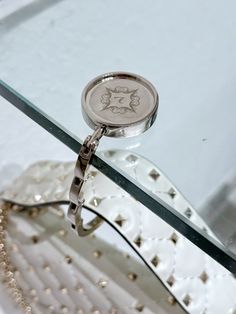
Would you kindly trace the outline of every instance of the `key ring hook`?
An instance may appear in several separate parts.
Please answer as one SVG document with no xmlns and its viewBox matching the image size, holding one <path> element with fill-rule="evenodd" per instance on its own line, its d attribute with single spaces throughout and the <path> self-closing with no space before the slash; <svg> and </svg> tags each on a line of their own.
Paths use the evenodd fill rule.
<svg viewBox="0 0 236 314">
<path fill-rule="evenodd" d="M 114 72 L 101 75 L 89 82 L 82 94 L 82 105 L 83 115 L 87 124 L 95 130 L 94 133 L 86 138 L 80 150 L 75 168 L 74 177 L 70 190 L 70 202 L 68 210 L 68 217 L 72 225 L 77 231 L 80 236 L 86 236 L 92 232 L 101 225 L 102 221 L 101 217 L 96 217 L 84 226 L 81 216 L 81 212 L 84 206 L 84 200 L 81 194 L 81 190 L 86 179 L 86 174 L 91 157 L 95 153 L 101 138 L 104 135 L 111 137 L 129 137 L 138 135 L 144 132 L 151 127 L 156 118 L 158 106 L 158 95 L 154 86 L 148 81 L 140 76 L 131 73 L 123 72 Z"/>
<path fill-rule="evenodd" d="M 103 220 L 101 217 L 97 216 L 90 221 L 84 225 L 81 215 L 82 210 L 84 206 L 84 200 L 81 196 L 81 192 L 83 185 L 87 178 L 87 172 L 89 165 L 90 160 L 92 156 L 95 152 L 98 146 L 99 141 L 106 131 L 106 128 L 103 126 L 99 126 L 94 132 L 94 133 L 86 138 L 80 150 L 76 164 L 74 172 L 75 175 L 72 182 L 69 194 L 70 200 L 67 216 L 70 221 L 72 225 L 72 228 L 76 230 L 79 236 L 86 236 L 90 234 L 102 224 Z"/>
</svg>

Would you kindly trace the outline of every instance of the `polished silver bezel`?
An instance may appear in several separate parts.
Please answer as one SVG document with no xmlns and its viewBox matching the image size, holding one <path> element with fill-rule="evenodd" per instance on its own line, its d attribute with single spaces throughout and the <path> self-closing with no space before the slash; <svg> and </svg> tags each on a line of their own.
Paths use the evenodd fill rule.
<svg viewBox="0 0 236 314">
<path fill-rule="evenodd" d="M 106 132 L 104 135 L 112 137 L 130 137 L 138 135 L 144 132 L 151 127 L 154 122 L 156 118 L 158 106 L 158 94 L 154 86 L 148 81 L 142 77 L 138 75 L 126 72 L 111 72 L 99 76 L 89 82 L 84 89 L 82 95 L 82 110 L 84 118 L 87 123 L 92 129 L 96 129 L 97 127 L 106 126 Z M 96 116 L 92 111 L 90 107 L 89 101 L 87 98 L 89 92 L 96 86 L 104 81 L 118 79 L 116 78 L 136 81 L 145 87 L 149 91 L 153 98 L 153 110 L 147 113 L 147 115 L 134 123 L 119 124 L 109 123 L 104 123 L 104 121 Z"/>
</svg>

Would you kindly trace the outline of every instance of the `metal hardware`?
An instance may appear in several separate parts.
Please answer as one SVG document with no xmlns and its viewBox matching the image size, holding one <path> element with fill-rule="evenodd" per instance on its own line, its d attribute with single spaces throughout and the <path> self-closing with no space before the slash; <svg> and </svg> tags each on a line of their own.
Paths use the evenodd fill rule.
<svg viewBox="0 0 236 314">
<path fill-rule="evenodd" d="M 92 136 L 88 136 L 85 140 L 79 153 L 75 168 L 75 175 L 71 185 L 69 197 L 70 197 L 70 202 L 68 210 L 68 216 L 73 228 L 77 231 L 80 236 L 86 236 L 92 232 L 101 225 L 102 219 L 98 216 L 85 225 L 83 225 L 83 220 L 81 217 L 81 212 L 85 201 L 81 195 L 81 190 L 86 179 L 89 162 L 98 147 L 99 141 L 103 135 L 111 137 L 129 137 L 138 135 L 142 133 L 152 126 L 156 118 L 158 106 L 158 95 L 153 85 L 142 77 L 134 74 L 123 72 L 114 72 L 101 75 L 90 82 L 85 88 L 82 95 L 82 110 L 85 120 L 91 128 L 95 130 Z"/>
<path fill-rule="evenodd" d="M 105 127 L 98 127 L 92 135 L 87 137 L 84 142 L 81 148 L 76 164 L 74 173 L 75 175 L 71 185 L 69 196 L 70 198 L 70 202 L 68 210 L 68 218 L 71 223 L 73 228 L 77 230 L 78 234 L 81 236 L 86 236 L 100 226 L 103 221 L 100 217 L 97 216 L 84 226 L 83 224 L 83 220 L 81 217 L 81 212 L 84 205 L 84 200 L 81 196 L 81 190 L 84 183 L 86 179 L 89 162 L 92 156 L 95 152 L 99 143 L 99 141 L 104 134 L 106 129 Z"/>
<path fill-rule="evenodd" d="M 15 301 L 20 307 L 25 314 L 29 314 L 32 313 L 32 309 L 30 305 L 26 300 L 25 296 L 23 294 L 22 290 L 19 286 L 15 277 L 14 272 L 14 267 L 10 261 L 10 257 L 7 250 L 6 237 L 6 231 L 8 220 L 8 212 L 12 209 L 12 205 L 8 203 L 2 203 L 0 200 L 0 275 L 1 279 L 9 289 L 10 292 Z"/>
<path fill-rule="evenodd" d="M 98 126 L 105 125 L 107 131 L 105 136 L 114 137 L 130 137 L 138 135 L 146 131 L 155 122 L 158 106 L 158 95 L 156 89 L 150 82 L 138 75 L 125 72 L 115 72 L 103 74 L 97 77 L 88 83 L 83 92 L 82 97 L 82 110 L 85 120 L 92 129 L 96 129 Z"/>
</svg>

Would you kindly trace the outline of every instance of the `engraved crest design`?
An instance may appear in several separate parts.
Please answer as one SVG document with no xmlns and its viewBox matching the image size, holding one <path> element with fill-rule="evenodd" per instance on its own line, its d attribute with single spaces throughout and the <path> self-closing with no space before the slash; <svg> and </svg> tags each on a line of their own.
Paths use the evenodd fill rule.
<svg viewBox="0 0 236 314">
<path fill-rule="evenodd" d="M 102 109 L 103 110 L 110 110 L 112 113 L 117 114 L 123 114 L 127 112 L 131 112 L 135 113 L 135 107 L 139 106 L 140 104 L 140 98 L 137 94 L 138 89 L 131 90 L 126 87 L 124 87 L 118 86 L 113 89 L 111 88 L 106 88 L 106 93 L 101 96 L 101 103 L 105 105 Z"/>
</svg>

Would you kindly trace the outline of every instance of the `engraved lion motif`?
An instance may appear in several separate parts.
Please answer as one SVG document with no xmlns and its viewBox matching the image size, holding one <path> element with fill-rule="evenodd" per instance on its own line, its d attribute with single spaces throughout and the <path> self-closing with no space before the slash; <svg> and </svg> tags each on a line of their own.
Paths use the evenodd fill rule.
<svg viewBox="0 0 236 314">
<path fill-rule="evenodd" d="M 117 114 L 124 114 L 127 112 L 131 112 L 136 113 L 135 108 L 140 105 L 140 98 L 137 94 L 138 89 L 132 90 L 130 90 L 126 87 L 124 87 L 118 86 L 113 89 L 109 88 L 106 88 L 106 93 L 101 96 L 101 103 L 105 105 L 104 106 L 101 110 L 110 110 L 112 113 Z"/>
</svg>

